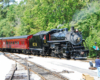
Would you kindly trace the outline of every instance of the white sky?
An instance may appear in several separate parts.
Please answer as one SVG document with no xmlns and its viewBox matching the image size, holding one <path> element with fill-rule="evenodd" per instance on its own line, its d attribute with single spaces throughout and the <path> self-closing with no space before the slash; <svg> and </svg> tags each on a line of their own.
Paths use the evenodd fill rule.
<svg viewBox="0 0 100 80">
<path fill-rule="evenodd" d="M 14 0 L 19 3 L 19 2 L 23 0 Z"/>
<path fill-rule="evenodd" d="M 19 5 L 20 1 L 23 1 L 21 0 L 15 0 Z M 12 3 L 13 2 L 9 3 L 12 4 Z M 1 2 L 0 4 L 2 4 Z"/>
</svg>

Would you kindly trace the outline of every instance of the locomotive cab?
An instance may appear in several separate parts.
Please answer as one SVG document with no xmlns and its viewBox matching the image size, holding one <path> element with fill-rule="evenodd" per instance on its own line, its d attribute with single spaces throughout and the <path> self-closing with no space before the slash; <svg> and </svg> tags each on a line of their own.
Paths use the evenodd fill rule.
<svg viewBox="0 0 100 80">
<path fill-rule="evenodd" d="M 51 38 L 50 34 L 56 33 L 57 29 L 51 29 L 53 30 L 46 32 L 48 31 L 42 31 L 37 33 L 33 35 L 32 39 L 29 40 L 29 45 L 32 53 L 35 54 L 35 53 L 41 55 L 45 55 L 45 52 L 48 52 L 45 50 L 49 49 L 49 43 L 48 45 L 47 41 L 52 39 L 49 38 Z"/>
</svg>

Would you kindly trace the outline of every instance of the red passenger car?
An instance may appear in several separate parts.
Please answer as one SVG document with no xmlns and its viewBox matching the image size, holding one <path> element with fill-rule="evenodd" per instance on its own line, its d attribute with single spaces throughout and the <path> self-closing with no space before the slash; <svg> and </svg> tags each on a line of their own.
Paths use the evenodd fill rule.
<svg viewBox="0 0 100 80">
<path fill-rule="evenodd" d="M 10 37 L 0 38 L 0 49 L 14 52 L 18 52 L 23 51 L 25 53 L 30 50 L 28 50 L 29 48 L 29 39 L 31 39 L 33 35 L 26 35 L 24 36 L 20 36 Z"/>
</svg>

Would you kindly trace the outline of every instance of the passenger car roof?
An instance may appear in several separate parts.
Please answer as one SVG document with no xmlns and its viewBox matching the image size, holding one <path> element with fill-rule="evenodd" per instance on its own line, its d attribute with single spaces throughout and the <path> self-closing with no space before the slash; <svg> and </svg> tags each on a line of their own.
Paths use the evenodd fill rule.
<svg viewBox="0 0 100 80">
<path fill-rule="evenodd" d="M 0 40 L 2 39 L 1 37 Z"/>
<path fill-rule="evenodd" d="M 2 40 L 7 39 L 17 39 L 22 38 L 26 38 L 31 35 L 25 35 L 23 36 L 18 36 L 8 37 L 4 37 L 0 38 L 0 39 L 4 39 Z"/>
</svg>

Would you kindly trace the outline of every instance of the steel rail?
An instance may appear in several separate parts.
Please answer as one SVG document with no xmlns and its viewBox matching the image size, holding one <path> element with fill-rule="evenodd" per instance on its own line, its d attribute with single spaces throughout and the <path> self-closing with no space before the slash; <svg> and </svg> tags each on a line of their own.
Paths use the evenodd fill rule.
<svg viewBox="0 0 100 80">
<path fill-rule="evenodd" d="M 27 69 L 27 66 L 24 65 L 13 58 L 12 57 L 5 54 L 6 56 L 7 57 L 15 61 L 16 62 L 17 62 L 21 65 L 26 69 Z M 36 72 L 35 72 L 31 69 L 29 67 L 29 71 L 30 71 L 36 74 L 41 77 L 42 80 L 48 80 L 46 79 L 42 76 Z"/>
<path fill-rule="evenodd" d="M 9 80 L 12 80 L 15 72 L 17 68 L 17 65 L 15 65 L 13 72 Z"/>
<path fill-rule="evenodd" d="M 38 65 L 30 61 L 26 60 L 26 61 L 31 63 L 32 64 L 36 65 L 37 67 L 42 68 L 42 69 L 47 71 L 54 76 L 60 79 L 64 80 L 68 80 L 68 79 L 59 74 L 60 73 L 49 71 L 51 70 L 46 69 L 40 65 Z M 47 80 L 47 79 L 43 77 L 43 76 L 38 73 L 34 71 L 30 68 L 28 69 L 32 72 L 33 72 L 41 77 L 43 80 Z M 27 68 L 26 66 L 16 60 L 10 56 L 9 55 L 10 58 L 19 63 L 24 67 Z M 23 60 L 25 60 L 25 59 L 13 54 L 11 54 Z M 8 55 L 7 54 L 7 56 L 8 56 Z"/>
<path fill-rule="evenodd" d="M 10 76 L 9 80 L 12 80 L 15 72 L 17 68 L 17 64 L 15 64 L 11 77 Z M 3 54 L 7 57 L 4 52 Z"/>
<path fill-rule="evenodd" d="M 27 62 L 29 62 L 36 65 L 36 66 L 41 68 L 49 72 L 55 76 L 60 78 L 64 80 L 68 80 L 68 79 L 62 76 L 56 72 L 53 72 L 45 68 L 38 64 L 38 65 L 32 62 L 27 60 Z M 16 56 L 20 58 L 22 57 L 15 55 Z M 24 59 L 23 57 L 22 59 Z M 13 53 L 13 55 L 14 55 L 14 54 Z"/>
<path fill-rule="evenodd" d="M 73 60 L 75 59 L 71 59 L 69 60 L 78 61 L 86 62 L 93 61 L 91 62 L 95 63 L 95 60 L 93 59 L 89 59 L 85 60 L 77 59 Z M 62 59 L 66 60 L 66 58 L 60 58 L 56 57 L 46 56 L 46 58 L 53 58 L 58 59 Z M 36 56 L 38 55 L 32 55 L 31 53 L 31 56 Z M 39 57 L 43 57 L 44 56 L 37 56 Z M 24 55 L 28 55 L 26 54 L 21 54 Z M 20 53 L 15 53 L 18 54 Z M 9 51 L 9 53 L 10 53 L 10 52 Z"/>
<path fill-rule="evenodd" d="M 84 60 L 86 59 L 74 59 L 76 60 L 72 59 L 68 59 L 70 60 L 77 61 L 87 62 L 92 61 L 94 64 L 95 62 L 95 60 L 94 59 L 90 59 Z M 56 57 L 46 56 L 46 58 L 52 58 L 59 59 L 68 60 L 65 58 L 60 58 Z M 36 56 L 38 55 L 32 55 L 31 53 L 31 56 Z M 39 57 L 43 57 L 44 56 L 37 56 Z M 27 54 L 23 54 L 21 55 L 25 55 Z M 18 54 L 17 52 L 16 54 Z"/>
</svg>

